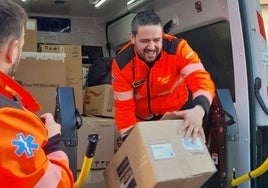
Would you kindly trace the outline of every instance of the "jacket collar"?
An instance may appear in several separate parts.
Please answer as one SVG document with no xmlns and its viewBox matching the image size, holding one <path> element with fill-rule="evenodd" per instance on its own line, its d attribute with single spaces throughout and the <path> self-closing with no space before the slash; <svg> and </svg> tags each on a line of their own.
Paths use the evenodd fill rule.
<svg viewBox="0 0 268 188">
<path fill-rule="evenodd" d="M 27 91 L 19 84 L 14 80 L 4 73 L 0 71 L 0 93 L 11 99 L 16 99 L 20 100 L 24 107 L 29 110 L 33 112 L 36 112 L 40 110 L 40 106 L 39 104 L 29 92 Z"/>
</svg>

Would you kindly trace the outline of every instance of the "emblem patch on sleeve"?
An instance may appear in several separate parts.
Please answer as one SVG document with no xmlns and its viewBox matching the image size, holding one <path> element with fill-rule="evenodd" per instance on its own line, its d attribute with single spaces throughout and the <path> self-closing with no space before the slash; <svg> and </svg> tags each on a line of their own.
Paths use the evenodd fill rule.
<svg viewBox="0 0 268 188">
<path fill-rule="evenodd" d="M 34 143 L 34 137 L 32 135 L 28 135 L 27 138 L 23 133 L 19 133 L 18 135 L 17 133 L 17 139 L 12 140 L 12 145 L 16 147 L 15 153 L 17 154 L 15 155 L 22 156 L 24 152 L 27 158 L 30 158 L 34 156 L 34 154 L 33 150 L 37 150 L 39 147 L 40 146 L 36 143 Z"/>
</svg>

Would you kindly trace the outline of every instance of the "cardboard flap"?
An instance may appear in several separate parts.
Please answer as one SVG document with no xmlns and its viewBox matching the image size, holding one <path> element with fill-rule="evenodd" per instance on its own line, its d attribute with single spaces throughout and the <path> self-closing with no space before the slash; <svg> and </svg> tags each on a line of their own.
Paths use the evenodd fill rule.
<svg viewBox="0 0 268 188">
<path fill-rule="evenodd" d="M 177 119 L 178 120 L 183 118 L 178 117 L 178 116 L 171 112 L 168 112 L 164 114 L 160 120 L 176 120 Z"/>
</svg>

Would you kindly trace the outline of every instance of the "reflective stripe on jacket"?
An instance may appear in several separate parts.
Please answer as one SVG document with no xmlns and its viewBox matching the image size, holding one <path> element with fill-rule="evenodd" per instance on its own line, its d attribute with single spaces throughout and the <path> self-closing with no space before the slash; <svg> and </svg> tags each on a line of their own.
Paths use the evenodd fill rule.
<svg viewBox="0 0 268 188">
<path fill-rule="evenodd" d="M 115 121 L 118 129 L 121 133 L 128 130 L 132 126 L 141 119 L 149 119 L 158 115 L 162 115 L 166 112 L 169 112 L 181 109 L 187 102 L 191 92 L 192 98 L 194 103 L 202 105 L 206 111 L 213 99 L 215 87 L 210 75 L 204 68 L 197 54 L 191 48 L 186 41 L 182 39 L 178 39 L 173 36 L 167 35 L 163 35 L 163 49 L 160 55 L 151 68 L 139 58 L 135 51 L 134 46 L 130 42 L 126 44 L 114 59 L 112 65 L 112 83 L 114 91 L 115 103 Z"/>
<path fill-rule="evenodd" d="M 51 148 L 47 148 L 51 141 L 56 144 L 59 144 L 60 139 L 58 134 L 48 139 L 47 130 L 40 118 L 26 109 L 19 100 L 24 97 L 25 92 L 29 97 L 30 95 L 25 91 L 18 93 L 10 86 L 18 84 L 4 74 L 0 72 L 0 136 L 1 140 L 0 145 L 0 180 L 1 187 L 20 187 L 24 188 L 35 187 L 39 188 L 56 187 L 73 187 L 74 183 L 72 173 L 68 167 L 68 156 L 55 145 Z M 27 100 L 27 104 L 31 107 L 31 100 Z M 18 87 L 22 89 L 19 85 Z"/>
</svg>

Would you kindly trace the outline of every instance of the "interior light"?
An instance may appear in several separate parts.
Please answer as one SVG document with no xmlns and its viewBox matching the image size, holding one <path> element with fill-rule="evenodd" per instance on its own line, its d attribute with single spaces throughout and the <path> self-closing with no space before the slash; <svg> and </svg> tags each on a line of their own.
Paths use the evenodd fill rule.
<svg viewBox="0 0 268 188">
<path fill-rule="evenodd" d="M 127 6 L 128 10 L 132 10 L 137 8 L 141 6 L 147 2 L 149 2 L 149 0 L 127 0 Z"/>
<path fill-rule="evenodd" d="M 99 2 L 95 4 L 95 6 L 96 8 L 102 5 L 106 0 L 100 0 Z"/>
<path fill-rule="evenodd" d="M 127 5 L 129 5 L 135 2 L 137 0 L 129 0 L 128 2 L 127 0 Z"/>
</svg>

